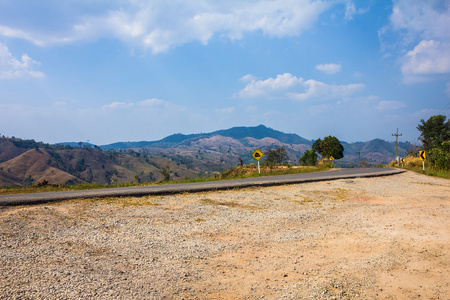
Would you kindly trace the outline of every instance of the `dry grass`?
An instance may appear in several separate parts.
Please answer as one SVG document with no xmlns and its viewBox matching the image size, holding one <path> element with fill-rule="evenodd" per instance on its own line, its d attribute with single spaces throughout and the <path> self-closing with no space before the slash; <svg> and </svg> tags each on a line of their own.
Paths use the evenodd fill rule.
<svg viewBox="0 0 450 300">
<path fill-rule="evenodd" d="M 423 169 L 423 162 L 419 157 L 411 156 L 407 156 L 405 159 L 405 163 L 402 165 L 400 162 L 400 167 L 412 171 L 419 173 L 425 174 L 431 176 L 435 176 L 437 177 L 450 179 L 450 171 L 438 169 L 433 167 L 426 159 L 425 162 L 425 172 Z M 388 164 L 388 167 L 398 167 L 398 163 L 396 161 L 392 161 L 392 162 Z"/>
</svg>

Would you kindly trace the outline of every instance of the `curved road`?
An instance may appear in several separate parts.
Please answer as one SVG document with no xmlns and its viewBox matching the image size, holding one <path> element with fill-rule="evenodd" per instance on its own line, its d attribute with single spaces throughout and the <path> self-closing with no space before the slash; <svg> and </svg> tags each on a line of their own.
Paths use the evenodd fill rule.
<svg viewBox="0 0 450 300">
<path fill-rule="evenodd" d="M 250 178 L 218 181 L 178 184 L 157 185 L 115 188 L 100 189 L 76 191 L 52 192 L 26 194 L 0 195 L 0 206 L 5 206 L 35 204 L 72 199 L 107 197 L 140 196 L 172 194 L 187 192 L 198 192 L 212 190 L 223 190 L 256 186 L 268 186 L 288 184 L 296 184 L 301 183 L 363 177 L 370 177 L 387 176 L 405 172 L 405 170 L 389 168 L 353 168 L 351 169 L 338 169 L 326 171 L 309 173 L 272 176 Z"/>
</svg>

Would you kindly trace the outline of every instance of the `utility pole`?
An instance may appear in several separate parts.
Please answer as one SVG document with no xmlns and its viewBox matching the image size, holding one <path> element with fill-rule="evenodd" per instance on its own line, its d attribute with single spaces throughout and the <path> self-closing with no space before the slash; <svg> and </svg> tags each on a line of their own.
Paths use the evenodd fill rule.
<svg viewBox="0 0 450 300">
<path fill-rule="evenodd" d="M 396 136 L 396 159 L 398 163 L 398 167 L 399 165 L 399 160 L 397 159 L 398 157 L 398 137 L 401 136 L 402 136 L 402 134 L 398 134 L 398 129 L 397 127 L 397 132 L 396 134 L 392 134 L 392 136 Z"/>
<path fill-rule="evenodd" d="M 362 152 L 360 148 L 359 151 L 355 152 L 359 154 L 358 167 L 361 167 L 360 161 L 361 159 L 361 154 Z"/>
</svg>

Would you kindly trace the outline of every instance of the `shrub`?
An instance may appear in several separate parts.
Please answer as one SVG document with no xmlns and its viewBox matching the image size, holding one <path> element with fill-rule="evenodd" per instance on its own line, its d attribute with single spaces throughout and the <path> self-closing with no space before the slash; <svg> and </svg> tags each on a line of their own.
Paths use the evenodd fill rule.
<svg viewBox="0 0 450 300">
<path fill-rule="evenodd" d="M 170 167 L 167 165 L 166 167 L 162 167 L 160 171 L 164 178 L 164 181 L 168 182 L 168 180 L 169 182 L 171 178 L 170 171 Z"/>
<path fill-rule="evenodd" d="M 303 166 L 314 166 L 317 164 L 317 160 L 318 156 L 316 152 L 315 151 L 311 149 L 312 150 L 307 150 L 305 151 L 303 156 L 299 159 L 299 164 Z"/>
<path fill-rule="evenodd" d="M 433 163 L 436 168 L 444 170 L 449 170 L 450 168 L 450 141 L 444 141 L 439 145 L 435 147 L 430 150 L 428 155 L 430 159 L 431 163 Z"/>
</svg>

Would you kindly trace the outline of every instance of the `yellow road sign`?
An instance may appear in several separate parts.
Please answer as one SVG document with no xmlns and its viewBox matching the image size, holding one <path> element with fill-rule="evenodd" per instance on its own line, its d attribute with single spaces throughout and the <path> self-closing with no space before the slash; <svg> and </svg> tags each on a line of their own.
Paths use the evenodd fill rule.
<svg viewBox="0 0 450 300">
<path fill-rule="evenodd" d="M 333 161 L 334 159 L 333 155 L 332 157 L 331 155 L 329 158 L 330 161 Z"/>
<path fill-rule="evenodd" d="M 419 156 L 421 160 L 426 160 L 426 154 L 424 150 L 420 150 L 422 151 L 419 151 Z"/>
<path fill-rule="evenodd" d="M 252 157 L 253 157 L 258 161 L 265 155 L 258 149 L 257 149 L 253 152 Z"/>
<path fill-rule="evenodd" d="M 400 161 L 402 164 L 405 163 L 405 159 L 403 158 L 401 158 Z"/>
</svg>

